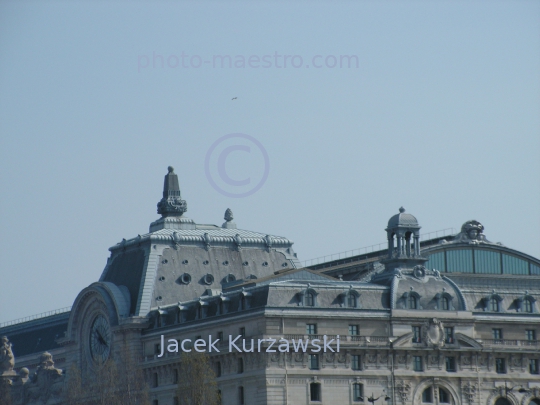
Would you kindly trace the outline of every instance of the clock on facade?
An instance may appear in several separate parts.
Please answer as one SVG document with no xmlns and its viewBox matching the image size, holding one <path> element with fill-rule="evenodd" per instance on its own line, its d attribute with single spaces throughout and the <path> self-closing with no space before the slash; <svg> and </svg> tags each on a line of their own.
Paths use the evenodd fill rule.
<svg viewBox="0 0 540 405">
<path fill-rule="evenodd" d="M 95 361 L 102 362 L 106 361 L 110 353 L 111 333 L 109 324 L 104 315 L 98 315 L 94 320 L 91 327 L 89 340 L 91 357 Z"/>
</svg>

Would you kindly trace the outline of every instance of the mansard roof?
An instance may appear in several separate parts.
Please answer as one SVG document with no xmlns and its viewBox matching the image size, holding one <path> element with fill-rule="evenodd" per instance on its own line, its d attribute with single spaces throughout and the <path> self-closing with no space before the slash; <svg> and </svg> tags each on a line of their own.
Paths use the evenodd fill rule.
<svg viewBox="0 0 540 405">
<path fill-rule="evenodd" d="M 292 246 L 294 242 L 284 237 L 240 229 L 235 226 L 231 209 L 225 211 L 225 222 L 222 226 L 199 224 L 185 216 L 187 205 L 186 201 L 181 199 L 178 178 L 170 166 L 164 182 L 163 197 L 158 204 L 158 212 L 163 216 L 150 225 L 150 232 L 129 239 L 125 239 L 110 248 L 111 255 L 99 281 L 113 283 L 118 286 L 125 286 L 129 292 L 130 304 L 130 315 L 145 316 L 152 308 L 171 304 L 175 302 L 195 299 L 203 294 L 206 290 L 219 288 L 233 279 L 240 280 L 264 277 L 282 269 L 301 267 Z"/>
</svg>

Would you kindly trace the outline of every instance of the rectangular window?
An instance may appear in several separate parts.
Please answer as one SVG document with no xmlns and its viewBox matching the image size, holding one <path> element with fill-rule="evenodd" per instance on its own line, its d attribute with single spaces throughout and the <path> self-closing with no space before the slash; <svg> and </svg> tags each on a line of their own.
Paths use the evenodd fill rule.
<svg viewBox="0 0 540 405">
<path fill-rule="evenodd" d="M 159 385 L 158 375 L 157 373 L 153 373 L 153 387 L 158 387 Z"/>
<path fill-rule="evenodd" d="M 311 383 L 310 386 L 310 400 L 313 401 L 321 401 L 321 397 L 320 384 L 316 383 Z"/>
<path fill-rule="evenodd" d="M 175 405 L 179 405 L 179 399 L 178 397 L 174 397 L 173 400 L 173 404 Z"/>
<path fill-rule="evenodd" d="M 520 259 L 516 257 L 504 254 L 502 255 L 503 261 L 503 274 L 510 274 L 529 275 L 529 265 L 527 261 Z"/>
<path fill-rule="evenodd" d="M 316 335 L 317 333 L 317 324 L 306 324 L 306 333 L 309 335 Z"/>
<path fill-rule="evenodd" d="M 458 250 L 449 250 L 446 252 L 447 264 L 447 272 L 456 272 L 473 273 L 473 257 L 472 250 L 468 249 L 460 249 Z"/>
<path fill-rule="evenodd" d="M 178 379 L 179 375 L 178 369 L 174 369 L 173 372 L 173 384 L 177 384 L 178 383 Z"/>
<path fill-rule="evenodd" d="M 221 362 L 217 362 L 216 365 L 216 377 L 221 377 L 222 373 L 222 371 Z"/>
<path fill-rule="evenodd" d="M 445 334 L 445 343 L 454 343 L 454 328 L 452 327 L 446 327 L 444 328 Z"/>
<path fill-rule="evenodd" d="M 362 401 L 364 400 L 363 395 L 364 397 L 363 390 L 363 385 L 359 383 L 355 383 L 354 385 L 353 383 L 353 401 Z"/>
<path fill-rule="evenodd" d="M 530 359 L 529 364 L 529 370 L 530 374 L 539 374 L 539 366 L 538 359 Z"/>
<path fill-rule="evenodd" d="M 501 274 L 501 260 L 500 253 L 496 252 L 481 250 L 475 250 L 475 273 L 492 274 Z"/>
<path fill-rule="evenodd" d="M 359 325 L 349 325 L 349 335 L 352 336 L 358 336 L 359 334 Z"/>
<path fill-rule="evenodd" d="M 245 327 L 241 327 L 239 330 L 239 334 L 243 337 L 247 336 L 246 335 L 246 332 Z"/>
<path fill-rule="evenodd" d="M 536 331 L 534 330 L 526 330 L 526 340 L 531 341 L 535 341 L 536 339 Z"/>
<path fill-rule="evenodd" d="M 442 272 L 446 271 L 444 252 L 440 252 L 438 253 L 432 254 L 428 256 L 429 259 L 425 266 L 430 269 L 436 269 Z"/>
<path fill-rule="evenodd" d="M 453 357 L 446 357 L 445 361 L 446 369 L 447 372 L 454 372 L 456 371 L 455 364 L 455 358 Z"/>
<path fill-rule="evenodd" d="M 239 388 L 238 386 L 238 391 L 239 405 L 244 405 L 244 388 L 245 387 L 241 386 Z"/>
<path fill-rule="evenodd" d="M 310 354 L 308 358 L 309 362 L 309 368 L 312 370 L 319 370 L 319 356 L 316 354 Z"/>
<path fill-rule="evenodd" d="M 506 368 L 505 359 L 503 358 L 496 358 L 495 360 L 495 364 L 496 372 L 500 374 L 506 374 Z"/>
<path fill-rule="evenodd" d="M 351 369 L 354 370 L 361 370 L 361 356 L 359 355 L 352 355 L 351 358 Z"/>
<path fill-rule="evenodd" d="M 155 400 L 153 400 L 152 404 L 155 405 L 159 405 L 159 403 L 157 399 Z"/>
<path fill-rule="evenodd" d="M 492 329 L 492 336 L 494 340 L 502 340 L 503 338 L 502 329 L 498 328 L 494 329 Z"/>
<path fill-rule="evenodd" d="M 412 341 L 414 343 L 421 343 L 421 327 L 419 326 L 412 326 L 412 330 L 413 334 Z"/>
<path fill-rule="evenodd" d="M 158 343 L 157 342 L 154 346 L 154 354 L 158 354 L 157 355 L 161 354 L 161 345 Z"/>
<path fill-rule="evenodd" d="M 413 359 L 413 367 L 414 371 L 423 371 L 423 367 L 422 358 L 421 356 L 414 356 Z"/>
<path fill-rule="evenodd" d="M 244 365 L 243 358 L 238 358 L 238 364 L 237 371 L 238 369 L 238 374 L 240 374 L 244 372 Z"/>
<path fill-rule="evenodd" d="M 218 331 L 217 334 L 217 338 L 218 338 L 220 343 L 223 343 L 224 339 L 223 340 L 224 336 L 222 331 Z"/>
</svg>

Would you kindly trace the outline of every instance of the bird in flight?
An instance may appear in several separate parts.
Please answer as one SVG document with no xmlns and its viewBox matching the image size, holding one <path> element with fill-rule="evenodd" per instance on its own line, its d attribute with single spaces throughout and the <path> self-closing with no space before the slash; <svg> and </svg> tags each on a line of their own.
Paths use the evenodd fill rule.
<svg viewBox="0 0 540 405">
<path fill-rule="evenodd" d="M 235 100 L 239 97 L 233 97 L 232 100 Z"/>
</svg>

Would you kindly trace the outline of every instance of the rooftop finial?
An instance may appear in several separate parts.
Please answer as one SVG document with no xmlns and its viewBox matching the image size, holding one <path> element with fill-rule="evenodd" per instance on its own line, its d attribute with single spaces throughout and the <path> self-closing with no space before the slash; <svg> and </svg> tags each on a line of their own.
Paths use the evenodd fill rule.
<svg viewBox="0 0 540 405">
<path fill-rule="evenodd" d="M 405 212 L 405 208 L 403 206 L 399 208 L 399 212 L 401 213 Z"/>
<path fill-rule="evenodd" d="M 187 205 L 186 201 L 181 199 L 181 195 L 179 186 L 178 177 L 174 172 L 174 168 L 171 166 L 168 167 L 168 172 L 164 179 L 163 197 L 157 205 L 158 209 L 158 214 L 162 214 L 162 217 L 175 216 L 182 216 L 187 210 Z"/>
<path fill-rule="evenodd" d="M 223 223 L 222 228 L 236 229 L 236 225 L 234 221 L 233 223 L 233 219 L 234 219 L 232 210 L 229 208 L 227 208 L 224 215 L 225 223 Z"/>
</svg>

